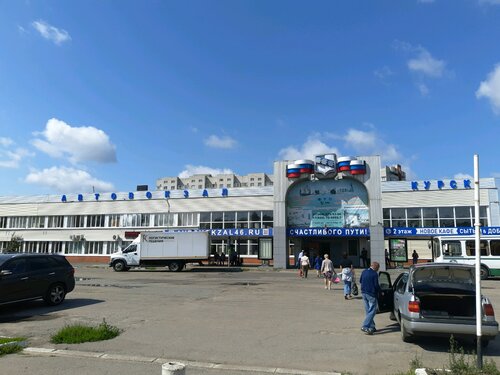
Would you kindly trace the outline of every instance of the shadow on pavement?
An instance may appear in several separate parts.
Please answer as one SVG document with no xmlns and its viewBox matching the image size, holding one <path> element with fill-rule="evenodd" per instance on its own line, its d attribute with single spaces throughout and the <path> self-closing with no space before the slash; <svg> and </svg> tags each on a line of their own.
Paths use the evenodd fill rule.
<svg viewBox="0 0 500 375">
<path fill-rule="evenodd" d="M 450 352 L 450 339 L 447 337 L 414 337 L 413 344 L 418 346 L 427 351 L 445 353 Z M 456 345 L 459 352 L 462 347 L 465 354 L 476 353 L 476 344 L 473 338 L 467 339 L 456 339 Z M 483 355 L 490 356 L 500 356 L 500 340 L 497 335 L 496 340 L 491 340 L 489 344 L 486 348 L 483 348 Z"/>
<path fill-rule="evenodd" d="M 23 321 L 39 321 L 50 320 L 58 318 L 57 312 L 105 302 L 104 300 L 77 298 L 73 299 L 69 298 L 64 301 L 61 305 L 55 306 L 48 306 L 41 300 L 21 302 L 10 305 L 0 307 L 0 323 L 5 323 Z"/>
</svg>

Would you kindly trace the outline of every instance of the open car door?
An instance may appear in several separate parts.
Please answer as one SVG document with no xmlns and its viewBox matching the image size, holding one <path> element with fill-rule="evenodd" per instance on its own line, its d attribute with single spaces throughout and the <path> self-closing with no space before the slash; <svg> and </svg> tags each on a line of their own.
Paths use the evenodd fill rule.
<svg viewBox="0 0 500 375">
<path fill-rule="evenodd" d="M 379 274 L 379 283 L 381 290 L 378 297 L 378 313 L 389 312 L 393 310 L 394 302 L 393 297 L 394 299 L 394 292 L 393 287 L 391 281 L 390 275 L 386 272 L 381 271 Z"/>
</svg>

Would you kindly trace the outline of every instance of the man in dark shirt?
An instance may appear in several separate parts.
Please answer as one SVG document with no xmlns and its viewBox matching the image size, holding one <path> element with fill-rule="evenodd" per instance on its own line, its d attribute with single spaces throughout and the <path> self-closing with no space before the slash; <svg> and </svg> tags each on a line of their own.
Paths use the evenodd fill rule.
<svg viewBox="0 0 500 375">
<path fill-rule="evenodd" d="M 362 268 L 364 268 L 368 267 L 368 252 L 364 247 L 361 252 L 361 256 L 360 256 L 362 263 Z"/>
<path fill-rule="evenodd" d="M 380 291 L 380 288 L 378 280 L 378 271 L 380 266 L 378 262 L 372 262 L 370 268 L 363 271 L 360 278 L 362 297 L 364 304 L 366 316 L 361 328 L 362 331 L 371 336 L 376 331 L 375 326 L 374 319 L 377 309 L 377 298 Z"/>
</svg>

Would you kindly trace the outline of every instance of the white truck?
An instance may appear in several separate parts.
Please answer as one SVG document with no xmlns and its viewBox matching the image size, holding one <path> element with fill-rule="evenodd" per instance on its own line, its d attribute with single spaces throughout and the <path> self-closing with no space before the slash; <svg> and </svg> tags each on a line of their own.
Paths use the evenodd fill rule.
<svg viewBox="0 0 500 375">
<path fill-rule="evenodd" d="M 154 266 L 167 266 L 170 271 L 181 271 L 184 267 L 186 263 L 200 262 L 209 258 L 209 236 L 208 231 L 166 232 L 143 232 L 127 247 L 111 255 L 109 264 L 116 272 L 127 271 L 132 267 Z"/>
</svg>

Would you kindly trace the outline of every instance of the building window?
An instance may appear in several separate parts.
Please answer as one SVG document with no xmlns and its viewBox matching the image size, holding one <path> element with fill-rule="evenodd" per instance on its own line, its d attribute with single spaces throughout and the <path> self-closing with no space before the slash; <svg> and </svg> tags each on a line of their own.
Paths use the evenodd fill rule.
<svg viewBox="0 0 500 375">
<path fill-rule="evenodd" d="M 11 217 L 10 219 L 9 228 L 21 228 L 23 229 L 27 227 L 27 217 Z"/>
<path fill-rule="evenodd" d="M 63 242 L 59 241 L 57 242 L 52 242 L 51 245 L 51 253 L 63 253 L 64 249 L 63 248 Z"/>
<path fill-rule="evenodd" d="M 66 242 L 66 254 L 83 254 L 83 242 L 79 241 L 77 242 Z"/>
<path fill-rule="evenodd" d="M 32 216 L 34 217 L 29 217 L 28 220 L 27 227 L 30 228 L 44 228 L 45 226 L 45 217 L 43 216 Z"/>
<path fill-rule="evenodd" d="M 9 218 L 5 217 L 0 217 L 0 228 L 7 228 L 7 219 Z"/>
<path fill-rule="evenodd" d="M 87 227 L 104 227 L 105 225 L 105 215 L 91 215 L 87 216 Z"/>
<path fill-rule="evenodd" d="M 48 219 L 48 228 L 63 228 L 64 224 L 64 216 L 49 216 Z"/>
<path fill-rule="evenodd" d="M 160 227 L 169 227 L 173 226 L 174 222 L 174 215 L 169 213 L 164 213 L 160 214 L 154 214 L 154 221 L 153 226 Z"/>
<path fill-rule="evenodd" d="M 103 242 L 91 241 L 87 241 L 85 244 L 84 254 L 96 255 L 100 255 L 103 254 Z"/>
<path fill-rule="evenodd" d="M 68 216 L 67 225 L 67 227 L 71 228 L 74 227 L 84 227 L 85 216 L 81 215 L 75 215 L 73 216 Z"/>
<path fill-rule="evenodd" d="M 121 225 L 121 215 L 113 214 L 114 215 L 109 215 L 109 221 L 108 226 L 111 227 L 120 227 Z"/>
</svg>

